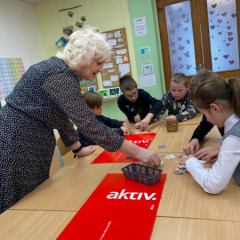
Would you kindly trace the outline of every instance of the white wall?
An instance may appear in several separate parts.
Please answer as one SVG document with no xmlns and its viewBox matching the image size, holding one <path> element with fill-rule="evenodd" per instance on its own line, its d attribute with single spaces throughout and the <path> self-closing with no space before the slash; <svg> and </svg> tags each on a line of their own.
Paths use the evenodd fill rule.
<svg viewBox="0 0 240 240">
<path fill-rule="evenodd" d="M 40 61 L 44 59 L 44 58 L 40 36 L 34 5 L 29 4 L 18 0 L 0 0 L 0 58 L 22 58 L 25 70 L 26 71 L 31 65 Z"/>
</svg>

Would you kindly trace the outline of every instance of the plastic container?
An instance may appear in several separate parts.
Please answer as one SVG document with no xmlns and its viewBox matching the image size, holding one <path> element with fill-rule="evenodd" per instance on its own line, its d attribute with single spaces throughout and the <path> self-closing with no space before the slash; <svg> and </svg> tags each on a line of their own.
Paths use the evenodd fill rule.
<svg viewBox="0 0 240 240">
<path fill-rule="evenodd" d="M 135 163 L 131 163 L 133 164 L 128 165 L 120 170 L 124 171 L 123 172 L 126 178 L 142 183 L 146 184 L 151 186 L 152 185 L 159 181 L 161 176 L 162 170 L 157 168 L 151 167 L 144 165 Z"/>
</svg>

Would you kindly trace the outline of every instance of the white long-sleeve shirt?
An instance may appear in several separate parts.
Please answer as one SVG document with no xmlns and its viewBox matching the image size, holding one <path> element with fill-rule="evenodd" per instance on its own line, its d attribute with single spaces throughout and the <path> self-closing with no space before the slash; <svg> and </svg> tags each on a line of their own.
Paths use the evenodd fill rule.
<svg viewBox="0 0 240 240">
<path fill-rule="evenodd" d="M 190 172 L 193 177 L 204 190 L 205 191 L 212 194 L 216 194 L 220 193 L 224 189 L 225 189 L 229 182 L 240 160 L 240 138 L 230 135 L 223 140 L 218 157 L 218 159 L 211 169 L 207 169 L 200 163 L 198 159 L 194 157 L 187 160 L 186 163 L 187 170 Z M 224 133 L 228 132 L 240 119 L 234 114 L 225 121 L 224 126 Z"/>
</svg>

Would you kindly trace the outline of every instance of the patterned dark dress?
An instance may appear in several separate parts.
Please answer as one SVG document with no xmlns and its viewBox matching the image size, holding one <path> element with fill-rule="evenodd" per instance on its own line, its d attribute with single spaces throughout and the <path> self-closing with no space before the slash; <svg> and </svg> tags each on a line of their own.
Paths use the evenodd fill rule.
<svg viewBox="0 0 240 240">
<path fill-rule="evenodd" d="M 109 151 L 115 151 L 119 149 L 123 143 L 124 139 L 109 128 L 99 123 L 94 116 L 83 99 L 79 85 L 79 79 L 73 70 L 62 60 L 56 57 L 53 57 L 30 67 L 19 81 L 13 91 L 6 99 L 6 104 L 0 111 L 0 214 L 38 186 L 49 177 L 49 170 L 56 142 L 52 129 L 57 129 L 65 145 L 69 146 L 78 141 L 78 135 L 74 129 L 72 122 L 87 136 L 96 143 Z"/>
</svg>

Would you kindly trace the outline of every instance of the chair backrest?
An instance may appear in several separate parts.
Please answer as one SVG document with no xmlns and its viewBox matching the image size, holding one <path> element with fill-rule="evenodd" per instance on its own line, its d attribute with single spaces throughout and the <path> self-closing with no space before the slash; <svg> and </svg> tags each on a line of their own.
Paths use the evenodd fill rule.
<svg viewBox="0 0 240 240">
<path fill-rule="evenodd" d="M 64 165 L 64 163 L 62 157 L 63 156 L 72 150 L 71 149 L 70 147 L 65 147 L 65 146 L 60 137 L 59 137 L 57 141 L 56 142 L 57 145 L 55 146 L 55 150 L 58 160 L 59 163 L 62 168 Z"/>
<path fill-rule="evenodd" d="M 55 151 L 58 158 L 59 163 L 62 168 L 64 165 L 64 163 L 62 157 L 63 156 L 72 150 L 71 149 L 70 147 L 65 147 L 65 146 L 60 137 L 59 137 L 56 142 Z M 77 128 L 74 124 L 74 128 L 78 134 Z"/>
<path fill-rule="evenodd" d="M 63 156 L 72 150 L 71 149 L 70 147 L 65 147 L 64 143 L 62 142 L 61 138 L 58 138 L 56 142 L 57 145 L 59 149 L 61 156 Z"/>
</svg>

